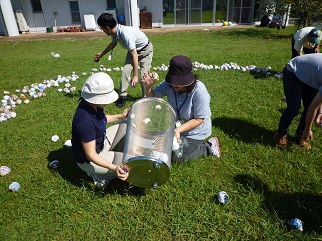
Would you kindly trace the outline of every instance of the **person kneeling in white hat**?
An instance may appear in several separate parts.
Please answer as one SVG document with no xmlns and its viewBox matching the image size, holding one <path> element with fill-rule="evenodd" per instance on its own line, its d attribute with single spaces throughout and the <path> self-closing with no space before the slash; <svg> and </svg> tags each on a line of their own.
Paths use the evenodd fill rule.
<svg viewBox="0 0 322 241">
<path fill-rule="evenodd" d="M 122 114 L 109 115 L 104 113 L 105 106 L 114 102 L 118 99 L 118 95 L 115 91 L 113 81 L 108 74 L 102 72 L 98 72 L 87 79 L 82 88 L 80 102 L 73 117 L 72 128 L 72 146 L 73 154 L 80 168 L 93 178 L 95 184 L 99 187 L 105 187 L 111 179 L 118 178 L 124 181 L 128 178 L 128 173 L 121 168 L 123 153 L 119 152 L 111 151 L 122 139 L 126 133 L 126 122 L 116 124 L 106 129 L 106 124 L 126 119 L 129 109 L 125 109 Z"/>
</svg>

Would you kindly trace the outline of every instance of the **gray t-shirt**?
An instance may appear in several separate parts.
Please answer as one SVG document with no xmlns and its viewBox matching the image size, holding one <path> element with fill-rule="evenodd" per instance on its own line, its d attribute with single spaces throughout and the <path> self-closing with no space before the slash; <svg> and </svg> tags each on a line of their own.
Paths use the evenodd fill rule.
<svg viewBox="0 0 322 241">
<path fill-rule="evenodd" d="M 112 41 L 114 42 L 118 42 L 121 46 L 129 51 L 133 50 L 134 49 L 140 50 L 145 47 L 148 43 L 149 41 L 147 37 L 143 32 L 136 28 L 129 26 L 125 26 L 118 24 L 117 23 L 116 36 L 112 36 Z"/>
<path fill-rule="evenodd" d="M 287 65 L 287 69 L 291 72 L 295 74 L 299 80 L 312 87 L 319 90 L 320 95 L 322 96 L 322 53 L 316 53 L 314 54 L 309 54 L 296 57 L 290 60 L 288 64 Z"/>
<path fill-rule="evenodd" d="M 199 140 L 203 140 L 210 136 L 212 131 L 212 129 L 210 103 L 211 98 L 205 86 L 201 81 L 197 81 L 195 87 L 191 93 L 185 93 L 181 94 L 177 92 L 164 81 L 154 88 L 154 91 L 157 96 L 160 97 L 166 96 L 169 103 L 175 110 L 181 123 L 186 122 L 194 118 L 204 119 L 203 123 L 195 128 L 187 132 L 182 133 L 182 136 L 192 139 Z"/>
</svg>

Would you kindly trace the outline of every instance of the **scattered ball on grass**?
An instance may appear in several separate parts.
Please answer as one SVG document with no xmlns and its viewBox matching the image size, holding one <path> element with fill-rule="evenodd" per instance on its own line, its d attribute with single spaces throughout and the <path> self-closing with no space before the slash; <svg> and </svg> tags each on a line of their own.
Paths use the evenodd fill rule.
<svg viewBox="0 0 322 241">
<path fill-rule="evenodd" d="M 15 192 L 19 191 L 21 187 L 19 183 L 17 182 L 12 182 L 9 186 L 9 190 L 13 192 Z"/>
</svg>

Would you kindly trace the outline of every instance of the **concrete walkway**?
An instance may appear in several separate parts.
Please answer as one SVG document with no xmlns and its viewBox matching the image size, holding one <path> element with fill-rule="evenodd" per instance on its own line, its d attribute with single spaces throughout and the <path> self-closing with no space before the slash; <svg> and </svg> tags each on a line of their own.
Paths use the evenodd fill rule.
<svg viewBox="0 0 322 241">
<path fill-rule="evenodd" d="M 107 37 L 103 31 L 87 31 L 85 32 L 61 32 L 43 33 L 45 32 L 39 33 L 31 33 L 21 34 L 18 36 L 12 37 L 4 36 L 0 36 L 0 41 L 6 41 L 29 40 L 34 40 L 57 39 L 66 39 L 89 38 L 98 38 Z M 219 30 L 223 29 L 242 28 L 253 28 L 257 25 L 245 25 L 223 26 L 201 26 L 183 26 L 167 27 L 148 29 L 140 29 L 148 35 L 151 34 L 161 34 L 173 32 L 183 32 L 200 31 Z"/>
</svg>

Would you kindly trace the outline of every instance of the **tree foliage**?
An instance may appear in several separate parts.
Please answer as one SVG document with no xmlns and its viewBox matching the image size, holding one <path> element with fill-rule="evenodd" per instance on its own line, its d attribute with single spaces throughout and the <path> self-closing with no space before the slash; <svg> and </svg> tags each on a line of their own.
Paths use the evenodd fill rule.
<svg viewBox="0 0 322 241">
<path fill-rule="evenodd" d="M 297 18 L 297 28 L 309 26 L 315 21 L 322 19 L 322 7 L 321 0 L 278 0 L 274 1 L 268 0 L 264 0 L 262 4 L 262 10 L 266 11 L 272 9 L 274 15 L 278 14 L 283 15 L 288 11 L 286 6 L 291 5 L 291 10 L 290 17 Z"/>
<path fill-rule="evenodd" d="M 322 7 L 321 0 L 288 0 L 289 4 L 291 4 L 292 8 L 292 14 L 295 17 L 299 18 L 298 25 L 299 26 L 309 26 L 315 21 L 322 18 Z"/>
</svg>

